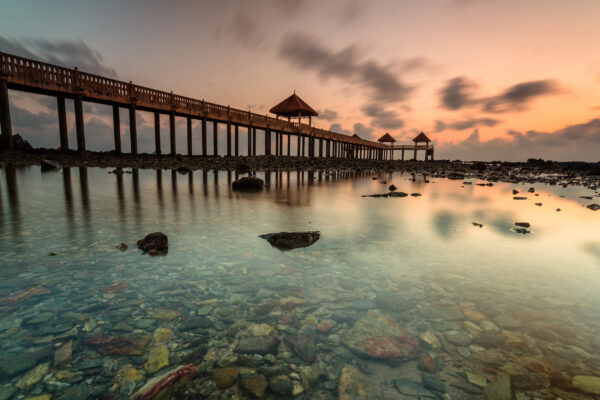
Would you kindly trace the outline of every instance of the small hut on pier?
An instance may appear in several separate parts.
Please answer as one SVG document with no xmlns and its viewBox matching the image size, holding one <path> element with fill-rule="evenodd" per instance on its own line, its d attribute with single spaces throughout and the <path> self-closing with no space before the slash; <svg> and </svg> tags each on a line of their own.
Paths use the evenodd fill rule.
<svg viewBox="0 0 600 400">
<path fill-rule="evenodd" d="M 289 122 L 293 118 L 297 118 L 299 123 L 301 122 L 301 118 L 308 116 L 309 120 L 309 125 L 310 127 L 312 122 L 311 120 L 312 116 L 318 116 L 318 113 L 296 94 L 295 92 L 290 96 L 275 106 L 270 109 L 270 112 L 274 114 L 279 118 L 280 116 L 287 117 Z"/>
<path fill-rule="evenodd" d="M 416 136 L 413 140 L 414 144 L 415 142 L 414 159 L 416 160 L 417 149 L 422 147 L 425 151 L 425 160 L 429 160 L 427 159 L 433 160 L 434 150 L 433 151 L 433 146 L 428 146 L 431 141 L 423 132 L 420 132 L 420 134 Z M 423 145 L 419 145 L 423 143 L 425 144 Z"/>
</svg>

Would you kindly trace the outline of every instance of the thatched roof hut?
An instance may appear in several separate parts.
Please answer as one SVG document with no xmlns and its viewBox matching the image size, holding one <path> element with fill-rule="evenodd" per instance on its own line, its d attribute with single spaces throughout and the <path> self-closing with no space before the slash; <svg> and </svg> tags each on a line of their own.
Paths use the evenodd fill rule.
<svg viewBox="0 0 600 400">
<path fill-rule="evenodd" d="M 386 132 L 383 136 L 378 139 L 378 142 L 383 143 L 387 143 L 385 142 L 392 143 L 396 142 L 396 140 L 390 135 Z"/>
<path fill-rule="evenodd" d="M 412 140 L 416 143 L 424 142 L 427 143 L 432 141 L 422 132 Z"/>
</svg>

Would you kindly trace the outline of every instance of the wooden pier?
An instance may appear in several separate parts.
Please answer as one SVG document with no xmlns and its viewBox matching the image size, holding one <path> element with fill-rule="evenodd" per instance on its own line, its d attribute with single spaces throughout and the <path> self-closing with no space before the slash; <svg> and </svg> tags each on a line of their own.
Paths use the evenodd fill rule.
<svg viewBox="0 0 600 400">
<path fill-rule="evenodd" d="M 74 99 L 76 138 L 76 151 L 86 151 L 85 128 L 82 105 L 84 101 L 113 106 L 114 142 L 114 151 L 121 154 L 120 108 L 126 108 L 129 112 L 131 154 L 137 154 L 136 110 L 154 113 L 156 154 L 161 154 L 160 115 L 169 115 L 169 140 L 170 154 L 176 154 L 175 116 L 187 118 L 187 154 L 192 156 L 192 119 L 201 121 L 201 156 L 218 155 L 217 124 L 226 124 L 227 145 L 226 156 L 239 156 L 240 126 L 247 132 L 247 156 L 256 155 L 256 130 L 264 132 L 265 155 L 352 158 L 381 160 L 393 158 L 395 147 L 313 127 L 309 124 L 282 119 L 246 111 L 153 89 L 84 72 L 0 52 L 0 147 L 12 149 L 12 132 L 8 89 L 53 96 L 57 98 L 58 119 L 60 146 L 62 150 L 69 150 L 65 99 Z M 207 124 L 213 124 L 213 149 L 207 149 Z M 290 154 L 290 143 L 294 137 L 297 141 L 297 154 Z M 428 150 L 416 145 L 406 147 L 414 151 L 415 160 L 417 150 Z M 283 145 L 283 136 L 287 136 L 287 153 Z M 275 148 L 272 148 L 272 134 L 275 138 Z"/>
</svg>

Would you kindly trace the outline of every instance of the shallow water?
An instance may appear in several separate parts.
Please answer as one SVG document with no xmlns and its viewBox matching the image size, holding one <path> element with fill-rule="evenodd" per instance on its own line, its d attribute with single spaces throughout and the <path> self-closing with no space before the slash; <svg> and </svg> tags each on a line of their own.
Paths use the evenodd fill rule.
<svg viewBox="0 0 600 400">
<path fill-rule="evenodd" d="M 492 186 L 465 185 L 460 181 L 395 175 L 322 175 L 303 172 L 257 172 L 270 186 L 259 194 L 232 193 L 228 188 L 236 173 L 199 171 L 184 176 L 173 171 L 137 171 L 122 175 L 107 174 L 108 170 L 79 168 L 42 174 L 38 168 L 5 169 L 0 177 L 0 351 L 4 361 L 29 350 L 58 349 L 73 340 L 71 359 L 56 366 L 52 358 L 39 357 L 33 365 L 9 376 L 4 372 L 2 391 L 15 395 L 53 393 L 57 396 L 97 395 L 109 391 L 114 398 L 126 397 L 154 375 L 191 361 L 201 370 L 186 389 L 219 398 L 249 394 L 240 382 L 226 390 L 215 389 L 210 376 L 217 367 L 250 368 L 269 378 L 276 374 L 290 376 L 299 398 L 349 398 L 339 379 L 341 374 L 358 383 L 367 375 L 366 390 L 371 398 L 417 398 L 399 389 L 398 377 L 423 385 L 416 361 L 429 354 L 440 365 L 434 372 L 452 398 L 482 397 L 483 389 L 465 379 L 464 372 L 476 373 L 491 385 L 501 374 L 511 375 L 513 394 L 548 397 L 577 375 L 600 376 L 599 340 L 600 328 L 600 215 L 584 207 L 591 202 L 578 196 L 597 196 L 588 188 L 496 183 Z M 417 337 L 432 332 L 442 345 L 420 342 L 416 360 L 375 359 L 349 350 L 345 337 L 358 320 L 373 312 L 385 315 Z M 159 343 L 155 337 L 140 354 L 105 354 L 86 339 L 100 335 L 141 339 L 162 327 L 174 332 L 168 343 L 168 365 L 155 372 L 144 363 Z M 257 236 L 272 231 L 320 231 L 322 238 L 310 247 L 281 252 Z M 274 329 L 268 334 L 283 340 L 271 355 L 249 355 L 232 350 L 262 322 Z M 169 237 L 169 255 L 152 257 L 135 249 L 135 242 L 149 232 L 162 231 Z M 360 195 L 386 192 L 390 182 L 406 193 L 421 193 L 420 197 L 390 198 L 365 198 Z M 285 338 L 299 334 L 313 344 L 315 357 L 305 355 L 306 345 L 295 349 Z M 134 383 L 124 383 L 119 372 L 130 365 L 145 376 Z M 503 343 L 491 345 L 476 339 L 485 331 L 502 331 Z M 315 383 L 300 379 L 298 369 L 306 365 L 322 373 Z M 24 382 L 22 377 L 33 367 L 45 364 L 42 377 Z M 41 285 L 44 292 L 22 300 L 14 294 Z M 185 322 L 204 314 L 204 326 L 187 330 Z M 531 222 L 530 234 L 515 233 L 514 222 Z M 156 315 L 165 310 L 176 311 L 171 321 Z M 513 200 L 512 189 L 518 189 L 528 200 Z M 124 253 L 114 247 L 123 241 L 130 245 Z M 84 362 L 96 359 L 103 361 L 92 369 Z M 532 360 L 551 366 L 542 371 Z M 549 379 L 556 370 L 563 375 Z M 266 394 L 277 390 L 272 383 Z M 502 362 L 484 362 L 491 357 Z M 358 370 L 343 367 L 357 364 Z"/>
</svg>

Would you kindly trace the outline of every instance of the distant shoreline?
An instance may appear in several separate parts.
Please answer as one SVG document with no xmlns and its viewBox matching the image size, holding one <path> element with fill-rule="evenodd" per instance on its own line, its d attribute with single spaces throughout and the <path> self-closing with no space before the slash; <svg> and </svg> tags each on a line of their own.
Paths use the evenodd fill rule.
<svg viewBox="0 0 600 400">
<path fill-rule="evenodd" d="M 519 182 L 545 182 L 551 184 L 582 184 L 586 186 L 597 186 L 600 179 L 600 163 L 578 162 L 559 162 L 530 159 L 526 162 L 468 162 L 441 160 L 437 161 L 389 161 L 330 158 L 319 158 L 276 156 L 230 157 L 139 154 L 117 154 L 113 152 L 86 152 L 47 150 L 35 150 L 27 153 L 15 151 L 0 153 L 0 167 L 12 166 L 17 167 L 40 165 L 42 160 L 54 161 L 65 167 L 133 168 L 144 169 L 224 170 L 236 170 L 241 172 L 249 170 L 286 170 L 371 172 L 405 172 L 423 174 L 434 177 L 449 177 L 462 180 L 461 175 L 465 175 L 464 179 L 478 179 L 490 181 Z"/>
</svg>

